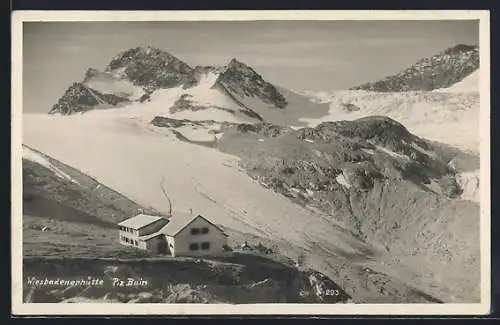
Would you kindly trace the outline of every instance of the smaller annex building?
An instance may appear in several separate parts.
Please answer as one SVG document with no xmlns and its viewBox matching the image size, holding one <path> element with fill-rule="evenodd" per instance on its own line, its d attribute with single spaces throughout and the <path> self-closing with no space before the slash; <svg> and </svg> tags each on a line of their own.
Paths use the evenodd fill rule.
<svg viewBox="0 0 500 325">
<path fill-rule="evenodd" d="M 176 214 L 169 218 L 165 217 L 141 214 L 125 220 L 119 223 L 119 240 L 121 245 L 131 246 L 156 253 L 165 254 L 173 256 L 208 256 L 220 255 L 224 250 L 224 246 L 227 245 L 227 235 L 222 228 L 216 225 L 200 214 Z"/>
</svg>

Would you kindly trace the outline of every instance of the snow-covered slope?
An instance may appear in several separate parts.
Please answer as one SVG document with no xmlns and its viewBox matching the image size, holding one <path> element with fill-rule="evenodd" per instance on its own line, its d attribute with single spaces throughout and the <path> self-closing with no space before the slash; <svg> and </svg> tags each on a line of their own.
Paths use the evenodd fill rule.
<svg viewBox="0 0 500 325">
<path fill-rule="evenodd" d="M 397 120 L 402 123 L 414 134 L 465 149 L 479 152 L 479 47 L 471 45 L 459 44 L 434 55 L 420 60 L 401 72 L 383 79 L 351 88 L 351 91 L 341 91 L 330 93 L 310 94 L 318 101 L 331 103 L 329 114 L 320 119 L 355 119 L 363 116 L 376 115 L 385 115 Z M 309 119 L 310 124 L 318 121 Z"/>
<path fill-rule="evenodd" d="M 459 185 L 463 191 L 461 198 L 465 200 L 469 200 L 473 201 L 480 202 L 480 171 L 479 170 L 472 172 L 465 172 L 457 174 L 457 180 Z"/>
<path fill-rule="evenodd" d="M 327 93 L 302 92 L 302 94 L 308 94 L 312 100 L 324 103 L 329 103 L 330 108 L 328 113 L 318 119 L 302 119 L 312 126 L 328 120 L 352 120 L 362 117 L 374 115 L 381 115 L 390 117 L 405 125 L 411 132 L 419 136 L 448 144 L 467 150 L 479 152 L 479 115 L 480 111 L 479 92 L 412 92 L 382 93 L 357 90 L 353 91 L 339 91 Z"/>
<path fill-rule="evenodd" d="M 53 119 L 59 121 L 58 117 L 62 117 L 62 121 L 68 120 L 78 120 L 83 123 L 105 123 L 108 127 L 117 123 L 123 128 L 123 125 L 148 124 L 156 116 L 170 117 L 177 119 L 186 119 L 194 121 L 207 120 L 231 122 L 239 123 L 256 121 L 257 120 L 239 111 L 240 107 L 218 91 L 212 88 L 213 82 L 216 75 L 209 73 L 201 78 L 200 82 L 195 86 L 187 89 L 181 86 L 165 89 L 158 90 L 151 94 L 148 101 L 140 102 L 132 102 L 120 107 L 113 108 L 109 108 L 105 110 L 89 110 L 85 114 L 76 116 L 76 115 L 63 116 L 53 115 Z M 185 103 L 185 107 L 181 104 Z"/>
<path fill-rule="evenodd" d="M 448 92 L 479 92 L 480 86 L 480 73 L 479 69 L 478 69 L 462 80 L 447 88 L 437 89 L 433 91 Z"/>
</svg>

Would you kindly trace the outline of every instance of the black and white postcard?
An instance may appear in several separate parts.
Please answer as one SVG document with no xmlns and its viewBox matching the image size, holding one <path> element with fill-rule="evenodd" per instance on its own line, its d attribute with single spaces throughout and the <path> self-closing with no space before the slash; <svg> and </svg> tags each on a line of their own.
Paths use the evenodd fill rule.
<svg viewBox="0 0 500 325">
<path fill-rule="evenodd" d="M 485 11 L 364 11 L 36 12 L 20 11 L 12 15 L 12 226 L 13 314 L 187 314 L 485 314 L 490 308 L 489 12 Z"/>
</svg>

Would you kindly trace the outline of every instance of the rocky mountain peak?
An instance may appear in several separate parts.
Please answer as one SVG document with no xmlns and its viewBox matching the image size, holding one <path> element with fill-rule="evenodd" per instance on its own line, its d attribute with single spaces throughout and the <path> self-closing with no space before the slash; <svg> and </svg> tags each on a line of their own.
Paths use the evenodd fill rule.
<svg viewBox="0 0 500 325">
<path fill-rule="evenodd" d="M 90 90 L 81 83 L 75 81 L 65 92 L 62 96 L 49 112 L 49 114 L 53 114 L 57 113 L 64 114 L 70 114 L 74 112 L 78 112 L 85 111 L 87 107 L 90 107 L 98 104 L 98 102 L 94 96 L 90 92 Z"/>
<path fill-rule="evenodd" d="M 428 91 L 443 88 L 447 88 L 464 79 L 479 68 L 479 50 L 477 46 L 460 44 L 447 49 L 442 52 L 421 60 L 417 62 L 410 67 L 396 74 L 375 82 L 369 82 L 356 87 L 350 88 L 354 90 L 364 90 L 382 92 L 423 91 Z"/>
<path fill-rule="evenodd" d="M 137 47 L 124 51 L 111 60 L 111 61 L 104 71 L 111 72 L 119 71 L 122 76 L 130 81 L 135 85 L 143 87 L 149 92 L 162 88 L 169 88 L 181 85 L 189 85 L 193 83 L 193 69 L 188 65 L 170 53 L 160 49 L 148 46 L 149 47 Z"/>
<path fill-rule="evenodd" d="M 240 69 L 249 71 L 253 71 L 255 74 L 255 72 L 251 67 L 240 61 L 235 58 L 232 58 L 227 66 L 227 69 Z"/>
<path fill-rule="evenodd" d="M 75 112 L 84 112 L 102 104 L 115 106 L 119 103 L 129 101 L 136 101 L 143 102 L 149 98 L 150 94 L 159 89 L 165 89 L 178 87 L 189 88 L 199 85 L 201 81 L 207 83 L 213 88 L 221 91 L 243 108 L 245 112 L 260 120 L 261 118 L 258 114 L 254 114 L 251 107 L 253 103 L 244 103 L 248 100 L 256 99 L 261 102 L 268 104 L 269 108 L 284 108 L 289 104 L 285 98 L 275 86 L 265 80 L 250 66 L 234 58 L 226 66 L 199 66 L 191 67 L 168 52 L 151 46 L 131 48 L 121 52 L 113 58 L 103 71 L 91 67 L 86 71 L 83 81 L 72 85 L 61 98 L 57 104 L 51 109 L 50 113 L 71 114 Z"/>
<path fill-rule="evenodd" d="M 224 71 L 219 76 L 215 84 L 216 87 L 220 87 L 235 94 L 240 97 L 257 97 L 267 104 L 271 104 L 279 108 L 285 108 L 288 104 L 286 100 L 276 87 L 264 80 L 262 76 L 249 66 L 235 58 L 233 58 L 226 67 Z"/>
<path fill-rule="evenodd" d="M 137 47 L 125 50 L 121 52 L 113 58 L 106 68 L 107 71 L 114 70 L 121 68 L 127 65 L 127 63 L 148 59 L 152 60 L 161 61 L 164 63 L 168 63 L 177 58 L 170 53 L 166 51 L 156 48 L 148 46 L 149 47 Z"/>
<path fill-rule="evenodd" d="M 127 99 L 111 94 L 103 94 L 86 86 L 82 83 L 78 82 L 74 82 L 65 92 L 62 96 L 49 112 L 49 114 L 57 114 L 68 115 L 76 113 L 82 113 L 92 109 L 99 105 L 110 106 L 115 106 L 123 102 L 127 102 Z"/>
</svg>

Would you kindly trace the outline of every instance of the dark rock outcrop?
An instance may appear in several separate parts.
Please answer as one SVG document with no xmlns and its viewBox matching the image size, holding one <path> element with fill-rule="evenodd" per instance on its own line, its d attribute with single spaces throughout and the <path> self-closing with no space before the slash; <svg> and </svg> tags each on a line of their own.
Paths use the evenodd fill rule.
<svg viewBox="0 0 500 325">
<path fill-rule="evenodd" d="M 83 83 L 75 82 L 66 90 L 64 94 L 52 108 L 49 112 L 49 114 L 60 114 L 67 115 L 75 113 L 82 113 L 95 108 L 100 105 L 104 107 L 113 107 L 128 100 L 112 94 L 103 94 L 95 90 L 86 87 Z"/>
<path fill-rule="evenodd" d="M 240 124 L 236 126 L 237 131 L 245 133 L 247 132 L 251 132 L 267 137 L 275 137 L 279 136 L 283 134 L 287 131 L 287 128 L 269 123 L 263 122 L 264 123 L 246 124 Z"/>
</svg>

